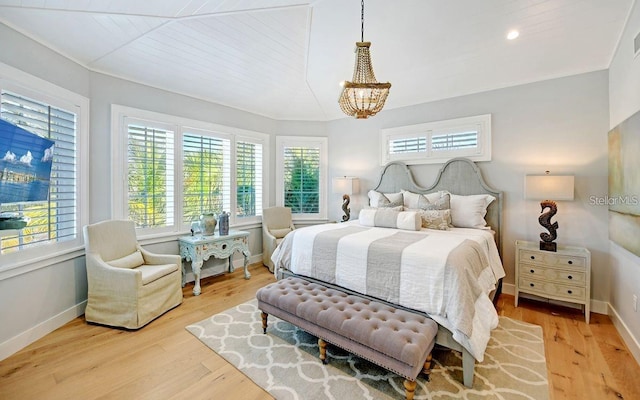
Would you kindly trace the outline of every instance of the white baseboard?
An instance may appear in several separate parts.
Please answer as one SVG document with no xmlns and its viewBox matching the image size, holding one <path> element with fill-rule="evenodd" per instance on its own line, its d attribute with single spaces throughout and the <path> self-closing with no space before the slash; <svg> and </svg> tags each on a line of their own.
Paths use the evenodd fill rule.
<svg viewBox="0 0 640 400">
<path fill-rule="evenodd" d="M 640 363 L 640 344 L 638 340 L 629 329 L 620 316 L 616 310 L 609 304 L 609 315 L 614 325 L 632 354 L 639 365 Z"/>
<path fill-rule="evenodd" d="M 25 347 L 52 332 L 67 323 L 84 314 L 86 306 L 86 300 L 66 310 L 14 337 L 0 344 L 0 361 L 14 354 Z"/>
</svg>

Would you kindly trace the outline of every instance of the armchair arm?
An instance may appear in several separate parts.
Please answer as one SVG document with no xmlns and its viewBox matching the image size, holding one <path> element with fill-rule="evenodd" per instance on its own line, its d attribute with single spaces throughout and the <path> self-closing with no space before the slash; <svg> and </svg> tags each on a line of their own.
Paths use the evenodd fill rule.
<svg viewBox="0 0 640 400">
<path fill-rule="evenodd" d="M 96 253 L 87 253 L 85 257 L 87 270 L 87 275 L 89 290 L 95 293 L 110 294 L 115 294 L 136 299 L 137 288 L 142 286 L 142 276 L 141 272 L 134 269 L 122 268 L 114 267 L 108 264 Z"/>
<path fill-rule="evenodd" d="M 179 268 L 181 265 L 181 259 L 179 255 L 165 254 L 161 254 L 153 253 L 148 251 L 143 248 L 138 244 L 137 248 L 141 253 L 146 264 L 154 265 L 163 264 L 176 264 Z"/>
</svg>

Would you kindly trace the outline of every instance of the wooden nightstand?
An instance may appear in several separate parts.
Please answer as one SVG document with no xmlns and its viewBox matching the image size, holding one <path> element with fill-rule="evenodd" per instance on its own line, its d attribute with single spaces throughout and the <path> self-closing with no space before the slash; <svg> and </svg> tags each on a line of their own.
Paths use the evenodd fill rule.
<svg viewBox="0 0 640 400">
<path fill-rule="evenodd" d="M 518 240 L 516 244 L 515 271 L 515 306 L 518 307 L 519 292 L 534 294 L 541 297 L 579 304 L 583 305 L 586 323 L 589 324 L 590 314 L 590 251 L 584 248 L 569 246 L 558 246 L 557 252 L 552 252 L 539 250 L 539 244 L 535 242 L 522 241 Z"/>
</svg>

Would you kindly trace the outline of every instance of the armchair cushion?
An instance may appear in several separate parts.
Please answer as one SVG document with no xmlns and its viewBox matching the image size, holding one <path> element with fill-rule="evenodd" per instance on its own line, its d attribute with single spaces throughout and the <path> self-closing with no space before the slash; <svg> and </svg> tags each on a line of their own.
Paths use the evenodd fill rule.
<svg viewBox="0 0 640 400">
<path fill-rule="evenodd" d="M 284 238 L 287 234 L 291 232 L 293 230 L 290 228 L 283 228 L 281 229 L 271 229 L 269 230 L 272 235 L 277 239 L 279 239 Z"/>
<path fill-rule="evenodd" d="M 163 265 L 142 265 L 135 269 L 141 271 L 142 277 L 142 284 L 146 285 L 156 280 L 179 270 L 177 264 L 165 264 Z"/>
<path fill-rule="evenodd" d="M 144 264 L 144 260 L 141 251 L 136 251 L 129 255 L 113 260 L 107 262 L 110 266 L 121 268 L 127 268 L 129 269 L 138 267 Z"/>
</svg>

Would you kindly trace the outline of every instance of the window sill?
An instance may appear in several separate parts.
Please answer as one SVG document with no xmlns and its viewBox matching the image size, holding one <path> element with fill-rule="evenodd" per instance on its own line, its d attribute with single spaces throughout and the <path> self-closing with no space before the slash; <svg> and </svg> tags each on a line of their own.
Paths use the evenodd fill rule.
<svg viewBox="0 0 640 400">
<path fill-rule="evenodd" d="M 75 246 L 67 249 L 45 255 L 26 259 L 8 267 L 0 268 L 0 281 L 8 279 L 57 264 L 66 261 L 81 257 L 85 255 L 85 251 L 84 246 Z"/>
</svg>

